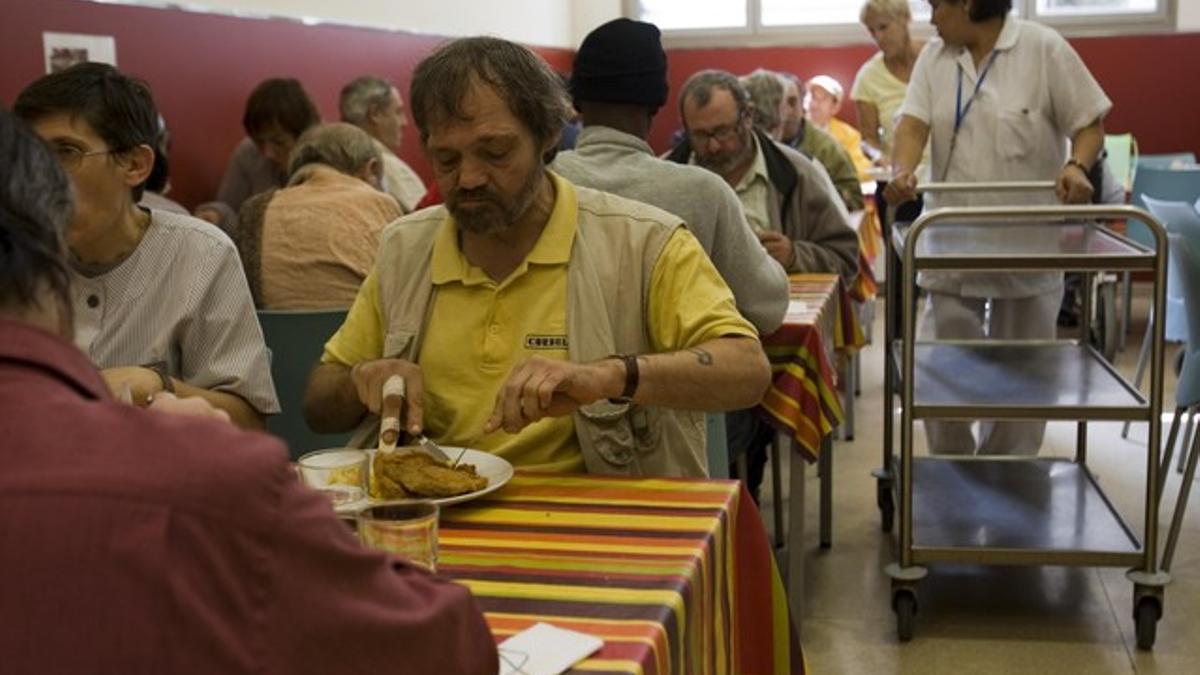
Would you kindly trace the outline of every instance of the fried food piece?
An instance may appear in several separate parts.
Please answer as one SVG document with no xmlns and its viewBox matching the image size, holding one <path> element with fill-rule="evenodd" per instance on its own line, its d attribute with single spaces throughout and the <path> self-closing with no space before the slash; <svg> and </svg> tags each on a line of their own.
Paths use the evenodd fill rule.
<svg viewBox="0 0 1200 675">
<path fill-rule="evenodd" d="M 380 498 L 389 499 L 405 498 L 410 496 L 436 498 L 451 497 L 483 489 L 488 485 L 488 479 L 477 475 L 474 465 L 461 464 L 453 468 L 420 451 L 376 453 L 373 467 Z"/>
</svg>

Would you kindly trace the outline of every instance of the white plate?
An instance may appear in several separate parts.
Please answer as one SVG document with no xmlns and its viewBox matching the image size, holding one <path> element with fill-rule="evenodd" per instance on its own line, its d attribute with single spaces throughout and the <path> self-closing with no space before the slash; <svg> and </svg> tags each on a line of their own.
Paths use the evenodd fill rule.
<svg viewBox="0 0 1200 675">
<path fill-rule="evenodd" d="M 428 500 L 442 507 L 469 501 L 498 490 L 513 477 L 514 468 L 507 460 L 487 452 L 466 448 L 460 463 L 474 465 L 477 475 L 488 479 L 487 486 L 479 490 L 455 496 Z M 364 501 L 349 503 L 336 507 L 337 512 L 354 512 L 366 506 L 388 501 L 370 498 Z M 463 448 L 453 446 L 440 446 L 452 458 L 456 458 Z M 376 450 L 368 449 L 367 451 L 372 463 Z"/>
</svg>

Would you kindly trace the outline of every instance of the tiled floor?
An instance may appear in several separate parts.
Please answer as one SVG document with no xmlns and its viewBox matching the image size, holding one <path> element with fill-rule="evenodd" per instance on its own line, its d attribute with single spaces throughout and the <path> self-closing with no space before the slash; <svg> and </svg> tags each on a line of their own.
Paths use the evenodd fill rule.
<svg viewBox="0 0 1200 675">
<path fill-rule="evenodd" d="M 882 351 L 878 341 L 863 354 L 863 392 L 858 402 L 858 430 L 854 442 L 835 442 L 834 543 L 829 551 L 817 548 L 817 481 L 815 467 L 808 472 L 806 543 L 806 593 L 801 637 L 811 671 L 820 675 L 872 673 L 966 674 L 973 673 L 1200 673 L 1200 502 L 1200 487 L 1192 493 L 1189 516 L 1173 567 L 1174 582 L 1166 589 L 1164 618 L 1159 622 L 1157 645 L 1151 653 L 1136 649 L 1132 617 L 1132 585 L 1118 568 L 934 566 L 919 588 L 919 609 L 913 641 L 898 643 L 895 619 L 890 607 L 890 582 L 881 567 L 893 560 L 893 539 L 880 531 L 872 470 L 880 465 L 882 437 Z M 1140 535 L 1143 506 L 1146 425 L 1135 426 L 1129 441 L 1120 439 L 1118 424 L 1090 425 L 1090 464 L 1113 502 Z M 1075 433 L 1074 424 L 1051 424 L 1042 456 L 1073 456 Z M 1128 346 L 1118 359 L 1120 368 L 1131 373 L 1145 320 L 1144 301 L 1135 307 L 1135 322 Z M 1172 469 L 1163 502 L 1163 539 L 1181 479 Z M 1166 409 L 1173 409 L 1174 374 L 1167 376 Z M 771 513 L 768 477 L 762 512 Z M 882 336 L 882 325 L 877 322 L 875 335 Z"/>
</svg>

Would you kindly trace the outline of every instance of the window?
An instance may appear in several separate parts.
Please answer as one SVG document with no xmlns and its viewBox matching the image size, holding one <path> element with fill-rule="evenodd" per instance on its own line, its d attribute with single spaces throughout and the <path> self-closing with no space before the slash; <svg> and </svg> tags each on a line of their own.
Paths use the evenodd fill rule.
<svg viewBox="0 0 1200 675">
<path fill-rule="evenodd" d="M 641 20 L 656 24 L 662 31 L 709 29 L 744 29 L 749 25 L 747 0 L 641 0 L 630 3 L 634 10 L 628 14 Z"/>
<path fill-rule="evenodd" d="M 808 44 L 862 42 L 868 39 L 859 22 L 859 14 L 864 0 L 625 0 L 626 15 L 654 23 L 662 29 L 669 44 L 677 46 L 699 46 L 783 44 Z M 1103 32 L 1130 32 L 1174 28 L 1174 5 L 1179 0 L 1013 0 L 1013 15 L 1033 19 L 1056 27 L 1070 35 Z M 930 7 L 928 0 L 908 0 L 912 10 L 914 35 L 922 37 L 932 36 L 929 25 Z"/>
<path fill-rule="evenodd" d="M 1036 13 L 1041 16 L 1066 15 L 1136 13 L 1152 13 L 1159 10 L 1160 0 L 1036 0 Z"/>
</svg>

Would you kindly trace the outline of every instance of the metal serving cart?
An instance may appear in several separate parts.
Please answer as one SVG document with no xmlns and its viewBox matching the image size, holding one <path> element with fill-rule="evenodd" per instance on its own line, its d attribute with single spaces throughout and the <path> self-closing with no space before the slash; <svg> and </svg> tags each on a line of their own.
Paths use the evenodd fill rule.
<svg viewBox="0 0 1200 675">
<path fill-rule="evenodd" d="M 1139 648 L 1151 649 L 1169 576 L 1158 567 L 1158 507 L 1162 484 L 1159 458 L 1163 373 L 1163 322 L 1154 322 L 1149 392 L 1144 394 L 1127 382 L 1087 340 L 1086 321 L 1078 341 L 916 341 L 916 279 L 919 271 L 1083 271 L 1084 317 L 1091 311 L 1091 276 L 1105 271 L 1142 271 L 1154 275 L 1154 315 L 1163 316 L 1167 241 L 1164 228 L 1152 215 L 1131 206 L 1015 206 L 947 208 L 926 212 L 911 224 L 896 224 L 889 233 L 888 286 L 899 285 L 903 292 L 889 293 L 888 314 L 900 313 L 900 336 L 890 315 L 886 325 L 883 468 L 876 472 L 883 531 L 891 533 L 898 506 L 897 561 L 884 568 L 892 581 L 891 600 L 901 641 L 911 639 L 917 607 L 916 586 L 927 573 L 925 565 L 937 563 L 1016 565 L 1128 566 L 1134 589 L 1134 617 Z M 913 423 L 925 419 L 1077 421 L 1075 458 L 945 455 L 913 457 Z M 1088 421 L 1148 421 L 1144 526 L 1140 540 L 1101 489 L 1087 465 Z M 1053 188 L 1052 182 L 928 184 L 925 192 L 1022 192 Z M 1097 219 L 1139 219 L 1150 227 L 1158 243 L 1153 251 L 1096 224 Z M 898 392 L 901 406 L 899 459 L 894 455 L 893 394 Z"/>
</svg>

